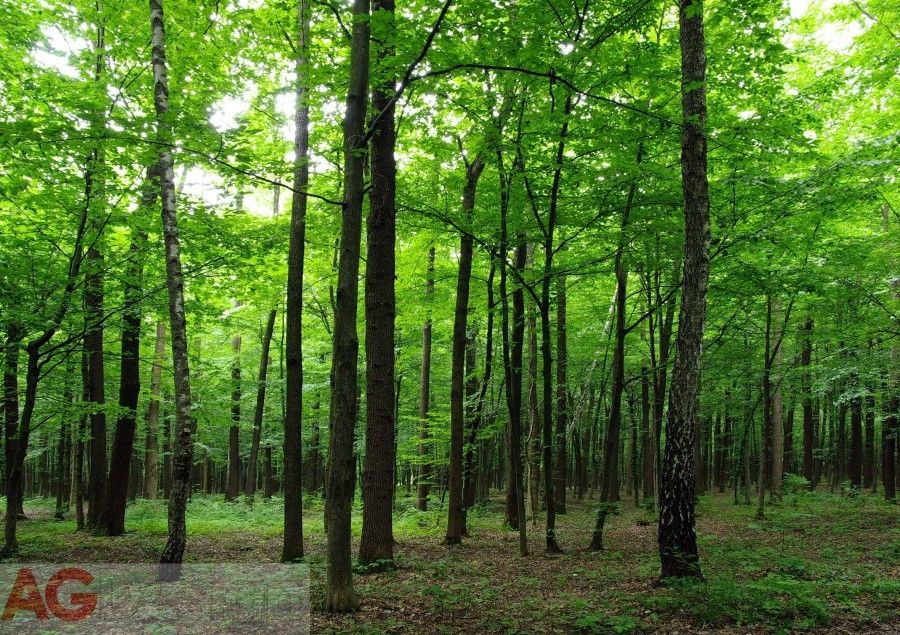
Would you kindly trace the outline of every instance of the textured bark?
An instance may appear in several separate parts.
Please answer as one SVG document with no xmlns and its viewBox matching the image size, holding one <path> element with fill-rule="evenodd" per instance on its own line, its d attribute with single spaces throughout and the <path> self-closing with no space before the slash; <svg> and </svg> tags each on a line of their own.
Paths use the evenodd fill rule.
<svg viewBox="0 0 900 635">
<path fill-rule="evenodd" d="M 372 103 L 375 113 L 382 113 L 375 123 L 371 143 L 371 172 L 370 209 L 367 221 L 367 241 L 365 287 L 366 369 L 366 449 L 362 487 L 365 502 L 359 556 L 360 563 L 393 562 L 392 514 L 395 484 L 395 332 L 396 298 L 395 290 L 396 192 L 395 131 L 393 89 L 397 79 L 389 72 L 373 82 Z M 380 65 L 389 65 L 394 56 L 393 39 L 394 0 L 373 0 L 373 16 L 382 16 L 386 21 L 384 32 L 375 34 L 375 55 Z"/>
<path fill-rule="evenodd" d="M 310 9 L 308 0 L 301 0 L 298 5 L 297 22 L 297 58 L 295 64 L 295 122 L 293 182 L 294 190 L 292 197 L 287 292 L 284 354 L 286 375 L 284 409 L 284 528 L 282 561 L 291 561 L 304 556 L 302 517 L 302 422 L 303 400 L 302 320 L 307 198 L 306 193 L 309 177 L 309 107 L 308 100 L 310 63 L 309 52 Z"/>
<path fill-rule="evenodd" d="M 682 75 L 682 104 L 683 114 L 681 159 L 685 225 L 685 256 L 682 299 L 667 423 L 667 432 L 660 495 L 659 543 L 662 577 L 701 576 L 695 529 L 695 501 L 693 468 L 694 424 L 697 416 L 701 356 L 706 314 L 706 296 L 709 267 L 710 222 L 707 172 L 706 111 L 706 61 L 703 26 L 702 3 L 697 0 L 680 0 L 679 16 Z"/>
<path fill-rule="evenodd" d="M 240 441 L 241 401 L 242 393 L 240 356 L 242 340 L 240 334 L 232 337 L 232 349 L 233 355 L 231 373 L 232 394 L 231 399 L 231 424 L 229 428 L 228 458 L 225 497 L 225 501 L 232 501 L 237 498 L 240 492 Z M 241 303 L 235 302 L 235 308 L 239 307 Z"/>
<path fill-rule="evenodd" d="M 89 446 L 90 458 L 88 484 L 89 505 L 87 512 L 87 526 L 98 528 L 102 514 L 106 487 L 107 463 L 107 437 L 105 407 L 105 367 L 103 337 L 103 263 L 102 253 L 95 246 L 87 251 L 87 267 L 85 283 L 85 308 L 87 323 L 84 339 L 89 358 L 89 377 L 91 412 L 89 417 L 90 425 L 90 441 Z"/>
<path fill-rule="evenodd" d="M 473 237 L 467 233 L 462 233 L 460 239 L 460 251 L 453 330 L 451 362 L 450 437 L 450 454 L 448 488 L 448 519 L 445 544 L 457 544 L 461 541 L 464 529 L 463 504 L 463 452 L 465 419 L 464 396 L 467 320 L 473 253 Z M 485 164 L 480 153 L 466 168 L 466 179 L 463 195 L 463 214 L 470 220 L 474 209 L 477 185 Z"/>
<path fill-rule="evenodd" d="M 119 410 L 110 457 L 110 469 L 105 496 L 105 503 L 100 521 L 100 529 L 107 535 L 116 536 L 124 533 L 125 511 L 129 481 L 133 486 L 135 479 L 131 479 L 133 446 L 140 392 L 140 339 L 142 314 L 141 307 L 144 249 L 146 245 L 146 233 L 141 233 L 132 242 L 125 281 L 120 364 Z M 153 184 L 147 183 L 144 196 L 144 209 L 149 210 L 156 198 Z M 148 181 L 153 179 L 148 169 Z"/>
<path fill-rule="evenodd" d="M 159 427 L 162 371 L 165 355 L 165 347 L 166 331 L 164 321 L 159 321 L 156 326 L 156 334 L 154 359 L 151 371 L 150 399 L 147 418 L 143 497 L 154 500 L 157 496 L 159 480 L 158 453 L 158 435 Z"/>
<path fill-rule="evenodd" d="M 428 254 L 427 277 L 425 298 L 428 314 L 423 326 L 422 363 L 421 367 L 419 415 L 420 427 L 418 451 L 420 463 L 417 490 L 417 510 L 426 511 L 430 489 L 431 471 L 430 455 L 428 440 L 430 436 L 429 429 L 430 384 L 431 364 L 432 334 L 431 303 L 434 292 L 434 272 L 435 248 L 431 247 Z"/>
<path fill-rule="evenodd" d="M 336 307 L 333 330 L 331 435 L 327 471 L 325 517 L 327 529 L 327 552 L 328 560 L 326 580 L 325 610 L 331 612 L 348 612 L 356 610 L 358 605 L 352 581 L 352 570 L 350 533 L 351 505 L 355 484 L 354 434 L 358 408 L 357 371 L 358 355 L 357 310 L 362 212 L 364 197 L 365 148 L 357 146 L 363 137 L 366 117 L 369 63 L 369 0 L 354 0 L 349 81 L 344 122 L 344 193 Z"/>
<path fill-rule="evenodd" d="M 556 420 L 556 448 L 555 481 L 556 511 L 563 515 L 566 511 L 567 468 L 568 464 L 566 446 L 566 432 L 568 420 L 567 350 L 566 321 L 566 280 L 565 275 L 560 275 L 557 279 L 557 347 L 556 400 L 557 405 Z"/>
<path fill-rule="evenodd" d="M 269 313 L 263 335 L 262 346 L 257 384 L 257 392 L 250 452 L 247 465 L 245 488 L 245 494 L 248 499 L 252 500 L 255 494 L 257 483 L 259 450 L 260 446 L 267 385 L 267 374 L 270 358 L 270 350 L 277 310 L 273 309 Z"/>
<path fill-rule="evenodd" d="M 160 147 L 159 158 L 161 213 L 166 259 L 166 270 L 175 392 L 175 414 L 177 439 L 175 443 L 172 473 L 172 481 L 168 510 L 168 539 L 160 558 L 162 564 L 180 564 L 183 558 L 186 542 L 186 507 L 191 485 L 191 469 L 193 458 L 193 436 L 196 426 L 191 410 L 192 403 L 189 366 L 180 242 L 177 220 L 173 160 L 170 144 L 172 138 L 169 112 L 169 91 L 165 52 L 165 38 L 163 0 L 149 0 L 150 12 L 154 98 L 158 142 Z M 181 571 L 176 567 L 163 567 L 160 573 L 163 578 L 177 577 Z"/>
</svg>

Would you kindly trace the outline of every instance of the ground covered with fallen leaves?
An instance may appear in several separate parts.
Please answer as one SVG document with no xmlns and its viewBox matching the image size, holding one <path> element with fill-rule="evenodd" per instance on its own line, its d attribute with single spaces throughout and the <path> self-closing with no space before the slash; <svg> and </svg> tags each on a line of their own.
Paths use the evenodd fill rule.
<svg viewBox="0 0 900 635">
<path fill-rule="evenodd" d="M 359 613 L 335 617 L 320 611 L 325 569 L 321 500 L 307 499 L 305 538 L 311 577 L 312 633 L 770 633 L 808 631 L 818 633 L 900 633 L 900 508 L 875 495 L 847 496 L 817 492 L 786 496 L 780 504 L 767 507 L 766 520 L 756 520 L 754 507 L 735 503 L 730 494 L 708 494 L 699 499 L 697 528 L 705 581 L 655 586 L 659 563 L 656 548 L 656 525 L 649 511 L 626 502 L 607 523 L 604 552 L 588 552 L 596 502 L 569 501 L 568 513 L 558 516 L 558 539 L 565 553 L 551 556 L 543 552 L 543 517 L 528 525 L 530 557 L 518 555 L 518 534 L 504 526 L 500 499 L 469 511 L 470 536 L 457 546 L 442 545 L 446 513 L 435 499 L 431 512 L 416 512 L 412 499 L 400 498 L 395 512 L 396 569 L 380 573 L 359 572 L 354 582 L 362 603 Z M 26 503 L 27 521 L 20 523 L 20 562 L 154 562 L 166 539 L 166 510 L 162 501 L 139 501 L 129 506 L 124 537 L 108 538 L 75 531 L 74 520 L 53 521 L 51 501 L 32 499 Z M 281 551 L 282 500 L 224 503 L 220 497 L 196 497 L 189 506 L 187 562 L 276 563 Z M 360 513 L 354 513 L 354 538 L 358 541 Z"/>
</svg>

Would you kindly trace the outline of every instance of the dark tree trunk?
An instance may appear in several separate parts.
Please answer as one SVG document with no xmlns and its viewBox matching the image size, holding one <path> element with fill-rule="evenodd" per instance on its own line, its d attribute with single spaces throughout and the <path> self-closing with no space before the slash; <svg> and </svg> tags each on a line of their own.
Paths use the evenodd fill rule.
<svg viewBox="0 0 900 635">
<path fill-rule="evenodd" d="M 682 299 L 667 423 L 667 431 L 660 496 L 659 542 L 662 577 L 701 576 L 695 529 L 695 502 L 693 464 L 694 428 L 697 415 L 700 378 L 700 363 L 706 314 L 706 296 L 709 267 L 710 228 L 705 127 L 707 119 L 705 86 L 706 68 L 702 5 L 698 0 L 680 0 L 680 32 L 683 118 L 681 159 L 685 225 L 685 257 Z"/>
<path fill-rule="evenodd" d="M 71 355 L 67 358 L 63 417 L 57 447 L 56 476 L 55 480 L 56 496 L 56 506 L 54 516 L 56 520 L 63 520 L 65 511 L 67 511 L 69 506 L 71 444 L 70 422 L 73 416 L 72 407 L 76 401 L 72 385 L 75 369 L 75 358 Z"/>
<path fill-rule="evenodd" d="M 269 314 L 263 336 L 257 387 L 257 394 L 250 452 L 248 460 L 245 485 L 245 496 L 252 501 L 257 487 L 258 460 L 264 412 L 267 383 L 267 372 L 269 364 L 271 344 L 277 312 L 274 308 Z"/>
<path fill-rule="evenodd" d="M 851 417 L 851 443 L 849 461 L 849 480 L 854 487 L 859 488 L 862 486 L 862 461 L 863 455 L 862 422 L 862 398 L 857 395 L 852 398 L 850 403 Z"/>
<path fill-rule="evenodd" d="M 555 481 L 556 511 L 561 514 L 566 513 L 566 475 L 568 463 L 566 448 L 566 435 L 568 408 L 567 363 L 566 312 L 566 280 L 565 275 L 560 275 L 557 280 L 557 351 L 556 398 L 557 402 L 556 435 L 556 466 Z"/>
<path fill-rule="evenodd" d="M 429 414 L 432 335 L 431 304 L 434 292 L 434 274 L 435 248 L 431 246 L 428 257 L 427 276 L 425 299 L 428 315 L 423 326 L 423 338 L 419 413 L 420 427 L 418 451 L 420 463 L 417 491 L 417 509 L 421 511 L 427 511 L 428 501 L 431 483 L 431 467 L 429 443 Z"/>
<path fill-rule="evenodd" d="M 362 212 L 364 197 L 365 144 L 362 143 L 366 118 L 369 64 L 369 0 L 354 0 L 349 81 L 344 124 L 344 193 L 336 307 L 333 332 L 331 429 L 327 473 L 325 515 L 327 530 L 327 553 L 328 559 L 325 604 L 327 612 L 352 612 L 358 607 L 352 580 L 351 542 L 351 504 L 355 486 L 354 436 L 358 409 L 358 353 L 357 310 Z"/>
<path fill-rule="evenodd" d="M 232 348 L 233 356 L 231 374 L 232 393 L 231 398 L 231 424 L 229 428 L 228 456 L 225 494 L 225 501 L 232 501 L 237 498 L 240 492 L 240 434 L 241 412 L 241 367 L 240 363 L 241 335 L 237 335 L 232 338 Z M 235 308 L 239 307 L 241 303 L 235 302 Z"/>
<path fill-rule="evenodd" d="M 6 471 L 3 482 L 8 484 L 18 448 L 19 418 L 19 399 L 18 376 L 20 347 L 25 333 L 22 328 L 15 324 L 9 324 L 7 331 L 4 365 L 4 411 L 5 461 Z M 23 491 L 19 497 L 20 505 L 16 513 L 24 519 L 24 512 L 21 505 Z"/>
<path fill-rule="evenodd" d="M 87 267 L 85 283 L 85 307 L 87 326 L 84 339 L 89 358 L 89 370 L 90 400 L 92 408 L 90 415 L 90 455 L 88 491 L 89 501 L 87 516 L 87 526 L 94 528 L 98 527 L 102 516 L 106 486 L 107 454 L 107 444 L 105 404 L 105 394 L 103 328 L 103 258 L 97 246 L 92 246 L 87 253 Z"/>
<path fill-rule="evenodd" d="M 302 422 L 303 400 L 302 316 L 307 200 L 306 192 L 309 178 L 309 105 L 308 101 L 310 61 L 309 54 L 310 9 L 308 0 L 300 0 L 297 11 L 297 58 L 295 62 L 295 122 L 293 183 L 294 191 L 292 196 L 285 334 L 285 364 L 286 368 L 283 465 L 284 505 L 284 529 L 282 561 L 292 561 L 304 557 L 302 515 Z"/>
<path fill-rule="evenodd" d="M 158 321 L 156 327 L 156 335 L 154 357 L 151 373 L 150 402 L 148 407 L 145 452 L 143 497 L 154 500 L 157 496 L 159 479 L 158 472 L 158 430 L 159 430 L 162 369 L 165 356 L 165 345 L 166 331 L 164 321 Z"/>
<path fill-rule="evenodd" d="M 395 131 L 393 90 L 396 79 L 391 71 L 373 81 L 372 102 L 374 111 L 380 115 L 375 122 L 371 143 L 371 176 L 370 209 L 367 221 L 367 251 L 365 285 L 366 371 L 366 451 L 364 463 L 363 495 L 365 500 L 359 556 L 360 564 L 370 564 L 377 561 L 390 564 L 393 560 L 392 514 L 395 484 L 395 331 L 396 297 L 395 291 L 396 193 Z M 394 0 L 373 0 L 373 16 L 384 18 L 375 22 L 380 26 L 373 35 L 379 68 L 390 68 L 394 53 Z"/>
<path fill-rule="evenodd" d="M 540 466 L 541 456 L 541 437 L 542 425 L 537 393 L 538 389 L 537 376 L 538 359 L 537 330 L 535 308 L 532 304 L 527 314 L 528 360 L 528 404 L 529 428 L 527 453 L 528 461 L 528 476 L 531 522 L 536 523 L 540 510 L 541 480 Z M 527 263 L 531 261 L 531 249 L 529 245 Z"/>
<path fill-rule="evenodd" d="M 78 421 L 78 426 L 75 436 L 73 455 L 73 504 L 76 514 L 76 530 L 82 530 L 85 526 L 84 499 L 84 469 L 85 447 L 84 441 L 87 431 L 88 418 L 87 411 L 84 409 Z M 87 351 L 83 349 L 81 359 L 82 397 L 82 408 L 86 405 L 90 398 L 89 371 L 89 364 Z"/>
<path fill-rule="evenodd" d="M 462 233 L 460 240 L 460 253 L 454 319 L 451 361 L 450 442 L 448 522 L 445 540 L 445 544 L 457 544 L 461 542 L 464 529 L 463 504 L 463 455 L 465 414 L 464 409 L 465 359 L 468 306 L 473 253 L 473 239 L 470 233 Z M 474 209 L 477 184 L 485 166 L 483 158 L 479 153 L 472 162 L 466 164 L 466 181 L 463 194 L 463 214 L 470 220 Z"/>
<path fill-rule="evenodd" d="M 811 393 L 811 383 L 810 370 L 812 354 L 812 340 L 813 322 L 812 318 L 807 318 L 804 325 L 804 336 L 801 357 L 802 374 L 801 379 L 801 394 L 803 414 L 803 476 L 810 482 L 810 487 L 814 487 L 815 481 L 815 468 L 813 451 L 815 442 L 815 427 L 813 413 L 814 404 Z"/>
<path fill-rule="evenodd" d="M 166 270 L 175 392 L 175 407 L 177 440 L 175 445 L 168 513 L 168 539 L 160 558 L 162 564 L 180 564 L 183 558 L 186 542 L 186 507 L 191 487 L 191 469 L 193 461 L 193 436 L 196 426 L 191 410 L 192 405 L 184 298 L 184 293 L 174 180 L 173 157 L 170 147 L 172 136 L 169 108 L 169 91 L 166 63 L 163 0 L 149 0 L 152 38 L 152 58 L 157 134 L 159 145 L 160 194 L 166 258 Z M 179 568 L 163 567 L 160 573 L 163 578 L 177 577 L 180 573 Z"/>
<path fill-rule="evenodd" d="M 875 398 L 870 390 L 865 397 L 865 441 L 863 463 L 863 486 L 875 490 L 876 485 L 874 468 L 875 458 Z"/>
<path fill-rule="evenodd" d="M 655 463 L 654 448 L 654 442 L 650 425 L 650 399 L 649 372 L 646 366 L 642 366 L 641 373 L 641 418 L 642 440 L 642 491 L 645 499 L 654 499 L 654 467 Z"/>
<path fill-rule="evenodd" d="M 125 511 L 132 460 L 138 403 L 140 394 L 140 356 L 141 306 L 144 248 L 146 244 L 146 234 L 141 234 L 132 242 L 124 292 L 123 321 L 121 341 L 121 355 L 119 401 L 119 410 L 110 457 L 110 470 L 100 527 L 103 532 L 111 536 L 121 535 L 124 531 Z M 148 169 L 148 180 L 143 201 L 145 210 L 149 211 L 156 199 L 152 171 Z"/>
</svg>

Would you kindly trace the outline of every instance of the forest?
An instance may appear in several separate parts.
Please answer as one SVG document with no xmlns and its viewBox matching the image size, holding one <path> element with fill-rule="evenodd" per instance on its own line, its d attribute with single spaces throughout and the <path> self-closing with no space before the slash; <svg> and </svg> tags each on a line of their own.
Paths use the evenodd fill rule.
<svg viewBox="0 0 900 635">
<path fill-rule="evenodd" d="M 41 632 L 626 633 L 896 633 L 900 622 L 900 456 L 900 3 L 878 0 L 0 0 L 0 335 L 3 378 L 1 632 L 17 632 L 35 618 Z M 57 579 L 42 587 L 31 572 L 55 564 L 153 566 L 156 584 L 182 585 L 192 565 L 275 567 L 303 582 L 303 618 L 286 610 L 260 631 L 218 615 L 188 629 L 146 601 L 139 623 L 75 623 L 56 595 L 84 603 Z M 244 593 L 277 588 L 251 572 Z"/>
</svg>

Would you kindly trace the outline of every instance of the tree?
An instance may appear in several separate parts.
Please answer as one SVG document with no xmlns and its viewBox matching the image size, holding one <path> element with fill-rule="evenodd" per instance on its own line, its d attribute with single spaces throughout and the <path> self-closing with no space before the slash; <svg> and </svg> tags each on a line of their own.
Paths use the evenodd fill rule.
<svg viewBox="0 0 900 635">
<path fill-rule="evenodd" d="M 422 357 L 420 383 L 419 417 L 420 423 L 418 451 L 420 462 L 417 489 L 417 509 L 421 511 L 427 510 L 430 489 L 431 467 L 429 460 L 429 448 L 427 442 L 429 438 L 429 420 L 432 344 L 432 324 L 430 303 L 434 294 L 434 275 L 435 249 L 432 245 L 428 253 L 428 258 L 425 300 L 428 307 L 428 314 L 423 325 L 422 334 Z"/>
<path fill-rule="evenodd" d="M 369 69 L 369 0 L 354 0 L 349 82 L 344 121 L 344 196 L 342 210 L 340 253 L 334 327 L 331 382 L 332 394 L 331 428 L 326 482 L 327 570 L 325 609 L 330 612 L 351 612 L 357 609 L 357 598 L 353 587 L 350 536 L 351 504 L 354 489 L 355 461 L 353 451 L 354 431 L 357 414 L 357 372 L 358 350 L 357 319 L 358 280 L 366 150 L 359 142 L 363 139 L 366 115 Z"/>
<path fill-rule="evenodd" d="M 283 561 L 291 561 L 303 557 L 302 496 L 302 443 L 301 439 L 303 400 L 302 321 L 307 202 L 306 190 L 309 179 L 309 112 L 308 95 L 310 58 L 309 53 L 310 9 L 308 0 L 300 0 L 297 17 L 298 43 L 295 67 L 295 123 L 293 184 L 295 189 L 292 197 L 286 309 L 286 389 L 284 431 L 284 487 L 285 491 Z"/>
<path fill-rule="evenodd" d="M 661 483 L 659 529 L 658 537 L 661 562 L 661 578 L 701 576 L 695 529 L 694 467 L 693 462 L 695 421 L 697 416 L 701 353 L 706 316 L 706 296 L 709 271 L 709 249 L 710 235 L 706 127 L 706 61 L 702 2 L 698 0 L 681 0 L 679 7 L 680 42 L 682 61 L 682 143 L 681 162 L 684 209 L 685 254 L 683 286 L 666 432 L 666 442 Z"/>
<path fill-rule="evenodd" d="M 370 210 L 367 220 L 367 247 L 365 289 L 366 359 L 366 451 L 362 484 L 364 501 L 362 537 L 360 543 L 359 560 L 361 564 L 391 563 L 393 559 L 393 540 L 392 520 L 395 480 L 395 348 L 394 340 L 396 305 L 395 280 L 396 275 L 395 254 L 396 179 L 394 105 L 393 87 L 397 79 L 390 70 L 394 55 L 394 0 L 374 0 L 373 20 L 381 27 L 372 33 L 379 73 L 372 90 L 372 105 L 378 115 L 373 125 L 371 144 L 372 187 L 370 193 Z"/>
</svg>

